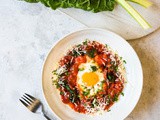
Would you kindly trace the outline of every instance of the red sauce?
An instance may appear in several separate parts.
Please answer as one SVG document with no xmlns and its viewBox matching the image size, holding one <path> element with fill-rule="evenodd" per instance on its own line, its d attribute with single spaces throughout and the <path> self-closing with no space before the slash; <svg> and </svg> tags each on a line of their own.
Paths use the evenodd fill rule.
<svg viewBox="0 0 160 120">
<path fill-rule="evenodd" d="M 102 87 L 104 89 L 96 94 L 98 95 L 94 96 L 98 99 L 102 99 L 101 98 L 106 96 L 110 96 L 110 102 L 109 104 L 105 106 L 105 110 L 108 110 L 114 103 L 115 96 L 119 96 L 123 89 L 123 81 L 119 80 L 115 81 L 116 78 L 117 80 L 117 76 L 115 74 L 115 68 L 112 68 L 113 66 L 111 62 L 110 53 L 104 52 L 106 49 L 107 48 L 103 45 L 97 42 L 87 42 L 89 43 L 84 45 L 84 44 L 77 48 L 79 51 L 79 53 L 74 52 L 76 51 L 70 50 L 67 54 L 67 55 L 62 58 L 59 63 L 60 67 L 65 65 L 67 68 L 67 73 L 61 75 L 59 81 L 61 81 L 65 83 L 59 85 L 60 87 L 60 92 L 61 98 L 63 103 L 67 104 L 73 109 L 78 112 L 82 113 L 86 113 L 86 109 L 85 108 L 84 103 L 88 102 L 92 103 L 94 98 L 89 99 L 85 96 L 81 95 L 81 100 L 78 95 L 80 94 L 77 88 L 77 80 L 78 68 L 80 64 L 85 63 L 86 63 L 86 56 L 93 57 L 90 59 L 92 59 L 98 64 L 100 68 L 103 72 L 104 77 L 105 81 Z M 81 53 L 79 56 L 80 51 L 82 51 L 85 53 Z M 72 48 L 75 49 L 76 47 Z M 91 50 L 95 49 L 94 50 L 94 51 Z M 87 52 L 91 51 L 90 52 L 90 53 Z"/>
</svg>

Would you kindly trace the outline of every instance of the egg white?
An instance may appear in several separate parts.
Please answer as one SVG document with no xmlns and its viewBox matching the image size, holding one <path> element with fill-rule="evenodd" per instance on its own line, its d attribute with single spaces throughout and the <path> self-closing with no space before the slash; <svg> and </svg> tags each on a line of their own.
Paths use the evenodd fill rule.
<svg viewBox="0 0 160 120">
<path fill-rule="evenodd" d="M 100 70 L 97 64 L 98 63 L 96 63 L 92 60 L 87 60 L 87 62 L 85 63 L 80 64 L 79 67 L 80 70 L 78 71 L 77 78 L 77 82 L 80 92 L 84 92 L 89 89 L 90 91 L 88 96 L 92 96 L 96 94 L 99 90 L 102 90 L 102 85 L 100 84 L 103 84 L 104 78 L 102 71 Z M 83 74 L 87 73 L 92 72 L 91 66 L 95 66 L 99 69 L 94 72 L 98 75 L 99 79 L 99 80 L 95 85 L 91 86 L 87 86 L 83 81 L 82 78 Z"/>
</svg>

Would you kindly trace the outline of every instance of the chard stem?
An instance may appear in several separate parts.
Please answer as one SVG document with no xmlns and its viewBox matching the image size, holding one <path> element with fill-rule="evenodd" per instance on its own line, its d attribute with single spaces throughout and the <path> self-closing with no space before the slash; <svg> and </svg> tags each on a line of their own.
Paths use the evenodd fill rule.
<svg viewBox="0 0 160 120">
<path fill-rule="evenodd" d="M 135 3 L 136 3 L 146 8 L 150 7 L 150 5 L 151 7 L 153 3 L 147 0 L 127 0 Z"/>
<path fill-rule="evenodd" d="M 116 0 L 131 16 L 145 29 L 147 29 L 151 28 L 151 25 L 137 12 L 127 1 L 123 0 Z"/>
</svg>

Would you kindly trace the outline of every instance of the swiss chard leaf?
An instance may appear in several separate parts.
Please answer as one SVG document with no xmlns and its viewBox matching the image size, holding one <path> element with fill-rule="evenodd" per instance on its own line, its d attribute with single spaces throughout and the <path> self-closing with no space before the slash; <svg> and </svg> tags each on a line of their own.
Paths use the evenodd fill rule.
<svg viewBox="0 0 160 120">
<path fill-rule="evenodd" d="M 137 22 L 145 29 L 147 29 L 151 27 L 149 23 L 146 21 L 144 19 L 129 3 L 125 0 L 24 0 L 24 1 L 32 3 L 42 2 L 45 6 L 50 7 L 55 10 L 56 9 L 60 7 L 65 8 L 72 7 L 82 9 L 88 11 L 96 12 L 107 11 L 112 11 L 117 3 L 121 5 Z M 147 0 L 130 0 L 128 1 L 134 2 L 138 4 L 142 5 L 146 7 L 148 7 L 152 5 L 152 3 Z"/>
<path fill-rule="evenodd" d="M 24 0 L 24 1 L 32 3 L 37 3 L 41 0 Z"/>
<path fill-rule="evenodd" d="M 96 49 L 92 49 L 88 51 L 87 50 L 87 54 L 90 58 L 94 58 L 95 52 L 96 54 Z"/>
</svg>

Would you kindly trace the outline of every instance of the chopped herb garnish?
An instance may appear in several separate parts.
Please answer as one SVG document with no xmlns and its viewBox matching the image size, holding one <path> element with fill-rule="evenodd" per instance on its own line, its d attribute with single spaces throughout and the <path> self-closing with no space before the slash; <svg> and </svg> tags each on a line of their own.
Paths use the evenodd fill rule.
<svg viewBox="0 0 160 120">
<path fill-rule="evenodd" d="M 57 70 L 53 70 L 52 73 L 55 75 L 57 75 L 57 72 L 56 74 Z"/>
<path fill-rule="evenodd" d="M 76 98 L 75 94 L 70 94 L 69 99 L 73 104 L 75 101 L 75 96 Z"/>
<path fill-rule="evenodd" d="M 123 61 L 126 65 L 126 61 L 124 60 Z"/>
<path fill-rule="evenodd" d="M 87 45 L 88 41 L 86 39 L 83 43 L 83 45 Z"/>
<path fill-rule="evenodd" d="M 78 71 L 83 71 L 85 69 L 83 68 L 79 68 Z"/>
<path fill-rule="evenodd" d="M 87 106 L 86 102 L 85 104 L 84 102 L 84 106 Z"/>
<path fill-rule="evenodd" d="M 112 73 L 107 73 L 107 77 L 110 82 L 114 82 L 116 78 L 116 76 Z"/>
<path fill-rule="evenodd" d="M 78 94 L 78 96 L 76 97 L 80 98 L 82 97 Z"/>
<path fill-rule="evenodd" d="M 79 44 L 75 47 L 80 47 L 82 45 L 80 44 Z"/>
<path fill-rule="evenodd" d="M 122 57 L 120 57 L 120 60 L 122 60 Z"/>
<path fill-rule="evenodd" d="M 121 92 L 121 95 L 124 96 L 124 94 L 125 93 Z"/>
<path fill-rule="evenodd" d="M 103 84 L 104 82 L 105 84 L 105 80 L 103 80 L 100 85 L 100 86 L 102 90 Z"/>
<path fill-rule="evenodd" d="M 109 47 L 107 46 L 109 45 L 105 44 L 106 47 Z"/>
<path fill-rule="evenodd" d="M 98 103 L 96 99 L 94 98 L 91 105 L 95 106 L 93 107 L 98 106 Z"/>
<path fill-rule="evenodd" d="M 110 64 L 114 65 L 115 63 L 115 61 L 111 61 Z"/>
<path fill-rule="evenodd" d="M 117 73 L 118 70 L 118 66 L 114 66 L 116 67 L 114 68 Z"/>
<path fill-rule="evenodd" d="M 68 70 L 65 74 L 66 75 L 68 76 L 69 74 Z"/>
<path fill-rule="evenodd" d="M 60 91 L 60 95 L 64 95 L 64 92 Z"/>
<path fill-rule="evenodd" d="M 98 70 L 99 69 L 95 66 L 91 66 L 92 72 L 94 72 Z"/>
<path fill-rule="evenodd" d="M 95 52 L 96 54 L 96 49 L 92 48 L 94 49 L 92 49 L 89 51 L 87 51 L 87 55 L 91 58 L 94 58 Z"/>
<path fill-rule="evenodd" d="M 115 94 L 113 99 L 113 103 L 114 102 L 118 101 L 118 96 L 119 95 Z"/>
<path fill-rule="evenodd" d="M 57 82 L 57 80 L 54 80 L 52 82 L 54 86 Z"/>
<path fill-rule="evenodd" d="M 108 112 L 112 111 L 110 110 L 106 111 Z"/>
<path fill-rule="evenodd" d="M 58 84 L 58 82 L 55 84 L 57 89 L 61 86 Z"/>
<path fill-rule="evenodd" d="M 108 79 L 111 80 L 112 80 L 112 78 L 109 74 L 108 76 Z"/>
<path fill-rule="evenodd" d="M 94 97 L 94 101 L 93 99 L 92 104 L 95 104 L 96 103 L 96 99 Z"/>
<path fill-rule="evenodd" d="M 73 49 L 72 52 L 72 56 L 76 57 L 80 55 L 79 54 L 76 50 Z"/>
<path fill-rule="evenodd" d="M 69 87 L 69 85 L 65 85 L 67 86 L 63 86 L 71 93 L 74 93 L 74 91 L 70 89 L 72 88 Z"/>
<path fill-rule="evenodd" d="M 91 108 L 94 108 L 94 106 L 95 105 L 91 104 Z"/>
<path fill-rule="evenodd" d="M 90 93 L 90 90 L 89 89 L 85 91 L 83 91 L 83 95 L 86 96 Z"/>
<path fill-rule="evenodd" d="M 53 80 L 52 82 L 54 86 L 55 85 L 57 89 L 60 87 L 60 86 L 57 80 Z"/>
</svg>

